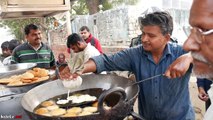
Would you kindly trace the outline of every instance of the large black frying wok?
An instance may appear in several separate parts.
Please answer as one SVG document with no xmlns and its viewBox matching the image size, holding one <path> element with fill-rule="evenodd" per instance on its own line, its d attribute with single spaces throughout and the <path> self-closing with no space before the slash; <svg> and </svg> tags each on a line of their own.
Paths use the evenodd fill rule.
<svg viewBox="0 0 213 120">
<path fill-rule="evenodd" d="M 134 103 L 137 97 L 139 91 L 139 87 L 137 86 L 132 86 L 132 87 L 125 90 L 125 89 L 128 84 L 132 84 L 134 81 L 129 80 L 125 78 L 113 75 L 98 75 L 92 74 L 88 75 L 83 75 L 82 77 L 83 81 L 82 85 L 78 88 L 76 89 L 72 89 L 71 92 L 81 91 L 82 90 L 94 88 L 101 88 L 105 90 L 107 90 L 101 94 L 98 100 L 98 113 L 96 114 L 86 116 L 76 117 L 53 117 L 41 116 L 33 113 L 33 110 L 42 102 L 51 98 L 67 93 L 67 89 L 63 87 L 63 83 L 59 80 L 54 81 L 43 84 L 36 87 L 27 92 L 23 97 L 21 102 L 22 106 L 30 117 L 34 120 L 71 120 L 69 119 L 76 120 L 117 120 L 122 119 L 131 114 L 131 113 L 135 114 L 132 111 Z M 106 110 L 102 107 L 104 99 L 114 93 L 118 93 L 119 96 L 120 94 L 120 98 L 117 103 L 117 104 L 113 106 L 110 110 Z M 137 118 L 142 119 L 137 116 L 136 115 Z"/>
</svg>

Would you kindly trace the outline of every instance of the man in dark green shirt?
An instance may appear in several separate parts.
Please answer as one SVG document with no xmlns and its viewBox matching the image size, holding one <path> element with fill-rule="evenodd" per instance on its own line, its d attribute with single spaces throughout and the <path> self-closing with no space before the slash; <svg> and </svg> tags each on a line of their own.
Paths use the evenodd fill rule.
<svg viewBox="0 0 213 120">
<path fill-rule="evenodd" d="M 48 46 L 41 42 L 42 38 L 42 35 L 40 29 L 39 31 L 39 27 L 33 24 L 30 24 L 26 26 L 24 30 L 25 30 L 25 34 L 26 36 L 27 42 L 15 48 L 13 52 L 12 57 L 11 63 L 13 64 L 18 63 L 37 63 L 37 67 L 46 68 L 50 68 L 54 66 L 55 66 L 55 61 L 54 56 L 52 51 Z"/>
</svg>

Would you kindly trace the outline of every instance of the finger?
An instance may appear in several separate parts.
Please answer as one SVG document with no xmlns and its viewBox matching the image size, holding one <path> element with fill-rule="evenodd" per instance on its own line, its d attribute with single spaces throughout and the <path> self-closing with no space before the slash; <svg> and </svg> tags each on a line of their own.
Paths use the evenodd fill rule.
<svg viewBox="0 0 213 120">
<path fill-rule="evenodd" d="M 177 72 L 173 70 L 171 73 L 171 78 L 173 79 L 177 77 L 176 73 Z"/>
<path fill-rule="evenodd" d="M 208 98 L 204 98 L 205 103 L 207 100 L 208 102 Z"/>
<path fill-rule="evenodd" d="M 170 74 L 170 69 L 167 69 L 165 73 L 164 72 L 164 76 L 165 76 L 170 79 L 171 79 L 171 74 L 170 76 L 171 72 Z"/>
<path fill-rule="evenodd" d="M 179 69 L 178 72 L 178 77 L 183 77 L 181 76 L 185 75 L 186 71 L 184 70 Z"/>
<path fill-rule="evenodd" d="M 200 99 L 205 101 L 209 99 L 207 94 L 199 94 L 199 96 L 198 96 Z"/>
<path fill-rule="evenodd" d="M 183 75 L 179 72 L 177 72 L 176 75 L 177 78 L 181 77 Z"/>
<path fill-rule="evenodd" d="M 75 74 L 72 75 L 73 78 L 77 78 L 79 75 L 75 73 Z"/>
<path fill-rule="evenodd" d="M 203 101 L 205 101 L 203 96 L 202 95 L 198 95 L 199 99 Z"/>
</svg>

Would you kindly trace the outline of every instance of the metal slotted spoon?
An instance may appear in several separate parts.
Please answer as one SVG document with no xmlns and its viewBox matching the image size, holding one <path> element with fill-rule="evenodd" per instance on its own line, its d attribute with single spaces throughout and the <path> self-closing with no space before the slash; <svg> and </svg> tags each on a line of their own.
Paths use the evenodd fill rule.
<svg viewBox="0 0 213 120">
<path fill-rule="evenodd" d="M 159 74 L 154 76 L 153 76 L 139 81 L 134 83 L 131 85 L 128 86 L 132 86 L 146 81 L 151 80 L 157 77 L 164 76 L 164 74 Z"/>
<path fill-rule="evenodd" d="M 153 76 L 139 81 L 129 85 L 128 84 L 125 90 L 126 92 L 130 89 L 131 89 L 132 86 L 137 85 L 143 82 L 148 81 L 161 76 L 164 76 L 166 74 L 160 74 Z"/>
</svg>

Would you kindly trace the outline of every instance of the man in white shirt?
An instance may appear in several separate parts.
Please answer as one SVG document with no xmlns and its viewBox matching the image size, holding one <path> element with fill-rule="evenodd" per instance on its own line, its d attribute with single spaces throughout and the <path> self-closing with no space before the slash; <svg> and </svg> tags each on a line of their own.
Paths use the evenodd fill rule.
<svg viewBox="0 0 213 120">
<path fill-rule="evenodd" d="M 194 0 L 190 11 L 190 17 L 189 22 L 192 28 L 191 33 L 188 38 L 185 42 L 184 45 L 184 49 L 191 52 L 193 59 L 193 70 L 196 76 L 200 78 L 206 78 L 210 80 L 213 80 L 213 30 L 213 0 Z M 213 120 L 213 105 L 211 104 L 206 113 L 205 112 L 204 120 Z M 212 103 L 213 100 L 213 85 L 211 85 L 211 87 L 208 92 L 209 97 Z"/>
<path fill-rule="evenodd" d="M 74 33 L 69 36 L 68 35 L 67 43 L 67 47 L 71 49 L 72 49 L 70 54 L 71 58 L 69 63 L 68 61 L 69 66 L 71 71 L 69 72 L 73 73 L 77 71 L 82 69 L 83 66 L 82 65 L 91 58 L 91 57 L 100 55 L 100 52 L 93 46 L 89 43 L 88 44 L 76 33 Z"/>
</svg>

